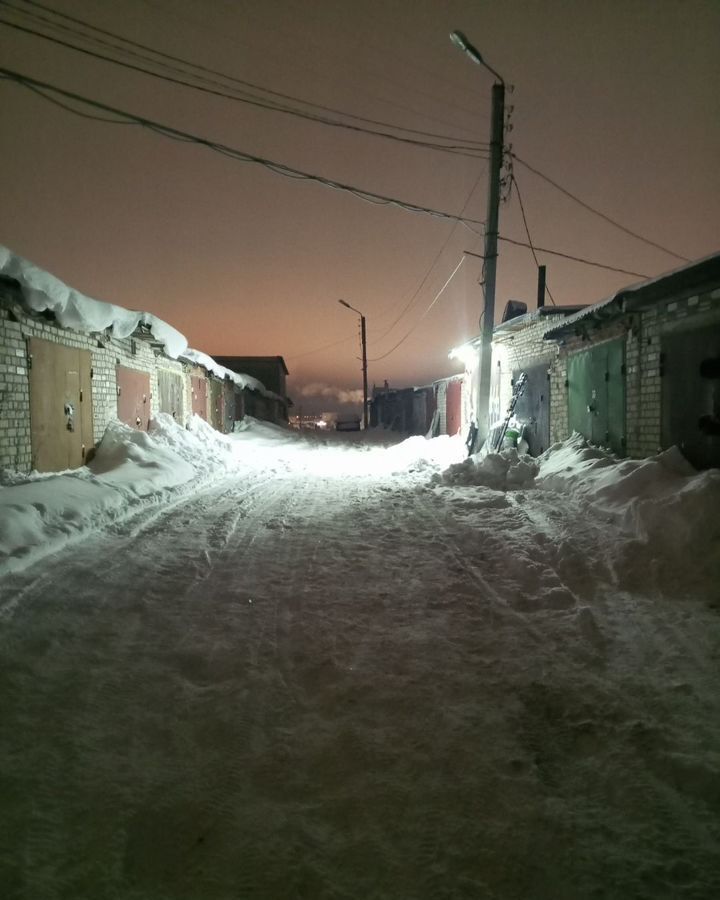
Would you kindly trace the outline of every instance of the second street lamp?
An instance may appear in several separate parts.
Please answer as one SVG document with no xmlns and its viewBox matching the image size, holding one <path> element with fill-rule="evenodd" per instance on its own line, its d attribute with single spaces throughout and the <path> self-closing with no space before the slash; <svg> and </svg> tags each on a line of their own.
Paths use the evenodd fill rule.
<svg viewBox="0 0 720 900">
<path fill-rule="evenodd" d="M 486 63 L 479 52 L 460 31 L 453 31 L 450 36 L 452 42 L 467 54 L 473 62 L 486 68 L 496 80 L 492 88 L 490 159 L 488 174 L 488 191 L 483 260 L 484 307 L 480 322 L 481 342 L 478 379 L 478 391 L 476 412 L 478 433 L 477 438 L 477 448 L 487 439 L 490 427 L 489 416 L 492 340 L 494 326 L 497 250 L 499 223 L 500 177 L 502 165 L 504 136 L 504 99 L 505 83 L 501 76 Z"/>
<path fill-rule="evenodd" d="M 362 360 L 363 384 L 363 427 L 366 431 L 368 427 L 368 398 L 367 375 L 366 327 L 366 320 L 364 315 L 358 310 L 342 299 L 338 299 L 339 304 L 355 312 L 360 316 L 361 332 Z"/>
</svg>

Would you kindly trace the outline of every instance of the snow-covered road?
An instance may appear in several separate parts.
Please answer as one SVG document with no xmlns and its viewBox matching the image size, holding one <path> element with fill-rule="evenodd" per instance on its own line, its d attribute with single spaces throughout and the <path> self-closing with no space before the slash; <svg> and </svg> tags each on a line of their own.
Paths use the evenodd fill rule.
<svg viewBox="0 0 720 900">
<path fill-rule="evenodd" d="M 720 895 L 720 627 L 707 580 L 693 584 L 690 572 L 667 573 L 661 551 L 629 539 L 606 513 L 591 515 L 584 497 L 548 489 L 495 490 L 462 476 L 431 479 L 428 465 L 371 468 L 360 463 L 387 451 L 344 448 L 359 461 L 337 472 L 337 446 L 316 446 L 295 465 L 281 445 L 274 454 L 284 465 L 257 465 L 138 514 L 0 581 L 0 765 L 0 872 L 4 898 L 170 900 L 333 898 L 388 900 L 578 900 L 586 898 L 714 898 Z"/>
</svg>

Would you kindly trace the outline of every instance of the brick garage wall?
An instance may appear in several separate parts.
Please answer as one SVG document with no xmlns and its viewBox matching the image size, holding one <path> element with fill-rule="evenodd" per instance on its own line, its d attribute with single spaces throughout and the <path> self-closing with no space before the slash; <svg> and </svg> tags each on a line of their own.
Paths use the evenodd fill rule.
<svg viewBox="0 0 720 900">
<path fill-rule="evenodd" d="M 105 337 L 93 341 L 92 358 L 93 428 L 96 445 L 100 440 L 109 422 L 117 416 L 117 390 L 116 367 L 119 365 L 147 373 L 150 377 L 150 417 L 154 415 L 157 410 L 156 398 L 158 397 L 157 359 L 155 351 L 146 342 L 130 338 L 120 340 Z M 63 335 L 69 333 L 63 330 Z"/>
<path fill-rule="evenodd" d="M 103 336 L 92 336 L 66 329 L 43 317 L 27 314 L 4 287 L 0 286 L 0 371 L 0 467 L 23 472 L 29 472 L 32 462 L 29 378 L 27 363 L 28 338 L 37 338 L 71 347 L 90 351 L 92 370 L 93 439 L 98 444 L 109 422 L 117 416 L 117 395 L 116 366 L 121 365 L 149 373 L 150 378 L 150 414 L 154 415 L 157 409 L 155 398 L 159 397 L 157 372 L 158 364 L 183 374 L 187 382 L 182 364 L 161 356 L 144 341 L 128 338 L 120 340 Z"/>
<path fill-rule="evenodd" d="M 10 310 L 0 306 L 0 467 L 20 471 L 29 471 L 31 463 L 30 424 L 30 407 L 28 382 L 26 345 L 20 322 L 14 321 Z"/>
<path fill-rule="evenodd" d="M 570 435 L 568 411 L 568 358 L 575 354 L 620 338 L 625 338 L 626 366 L 628 371 L 634 349 L 637 342 L 633 333 L 627 330 L 626 319 L 622 319 L 605 326 L 595 329 L 587 335 L 566 338 L 558 345 L 558 354 L 550 367 L 551 403 L 550 439 L 552 443 L 566 440 Z M 633 386 L 626 380 L 626 409 L 631 405 L 637 407 L 637 401 L 633 394 Z M 626 416 L 626 434 L 630 417 Z"/>
<path fill-rule="evenodd" d="M 661 448 L 662 390 L 662 344 L 663 336 L 720 324 L 720 287 L 702 293 L 668 299 L 633 316 L 632 343 L 628 343 L 627 372 L 627 417 L 628 455 L 635 457 L 643 457 L 657 453 Z"/>
<path fill-rule="evenodd" d="M 693 295 L 670 298 L 641 311 L 621 316 L 611 324 L 594 330 L 585 337 L 578 336 L 566 339 L 551 366 L 551 441 L 556 442 L 568 438 L 567 379 L 567 360 L 570 355 L 611 340 L 624 337 L 626 358 L 626 426 L 627 456 L 635 458 L 643 458 L 657 453 L 661 448 L 662 398 L 662 338 L 666 335 L 720 323 L 720 288 Z"/>
</svg>

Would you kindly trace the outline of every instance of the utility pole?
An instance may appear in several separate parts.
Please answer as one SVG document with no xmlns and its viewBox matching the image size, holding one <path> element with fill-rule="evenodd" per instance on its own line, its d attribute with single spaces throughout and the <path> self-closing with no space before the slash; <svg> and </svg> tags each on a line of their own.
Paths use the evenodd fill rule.
<svg viewBox="0 0 720 900">
<path fill-rule="evenodd" d="M 363 379 L 363 427 L 366 431 L 368 427 L 368 391 L 367 368 L 366 326 L 366 320 L 364 315 L 360 314 L 361 324 L 362 363 Z"/>
<path fill-rule="evenodd" d="M 478 50 L 470 43 L 462 32 L 454 31 L 450 36 L 452 42 L 461 49 L 477 64 L 487 69 L 496 79 L 492 89 L 490 156 L 488 175 L 488 189 L 484 247 L 483 278 L 484 306 L 480 321 L 481 339 L 479 366 L 479 378 L 476 415 L 478 431 L 476 441 L 477 448 L 486 440 L 489 430 L 489 410 L 493 330 L 495 313 L 495 298 L 500 194 L 504 139 L 504 105 L 505 83 L 501 76 L 485 62 Z"/>
<path fill-rule="evenodd" d="M 490 428 L 489 413 L 492 349 L 492 341 L 494 326 L 498 235 L 499 225 L 500 182 L 503 156 L 504 130 L 504 83 L 494 83 L 492 90 L 490 160 L 488 174 L 488 191 L 484 248 L 484 304 L 481 322 L 481 348 L 480 352 L 477 420 L 478 430 L 478 447 L 486 440 Z"/>
<path fill-rule="evenodd" d="M 368 429 L 368 398 L 367 375 L 367 358 L 366 335 L 366 320 L 364 315 L 358 310 L 343 299 L 339 299 L 338 303 L 347 308 L 357 313 L 360 317 L 361 333 L 362 361 L 363 383 L 363 425 L 364 429 Z"/>
</svg>

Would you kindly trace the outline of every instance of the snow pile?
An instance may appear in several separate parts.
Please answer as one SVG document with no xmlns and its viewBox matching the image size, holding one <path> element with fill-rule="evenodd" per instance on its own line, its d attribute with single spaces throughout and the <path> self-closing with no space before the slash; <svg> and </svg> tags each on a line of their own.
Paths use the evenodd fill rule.
<svg viewBox="0 0 720 900">
<path fill-rule="evenodd" d="M 650 458 L 638 460 L 620 460 L 609 452 L 589 445 L 582 436 L 576 434 L 565 442 L 551 446 L 539 460 L 540 471 L 535 483 L 541 489 L 567 495 L 589 508 L 590 514 L 600 514 L 625 537 L 618 551 L 617 571 L 657 579 L 678 577 L 681 572 L 689 579 L 720 578 L 720 520 L 716 514 L 720 504 L 720 469 L 696 472 L 675 446 Z"/>
<path fill-rule="evenodd" d="M 232 442 L 229 437 L 218 432 L 204 420 L 196 415 L 192 416 L 186 428 L 182 428 L 169 414 L 158 413 L 151 422 L 149 432 L 156 444 L 166 448 L 182 460 L 190 467 L 196 477 L 209 477 L 225 474 L 237 466 Z"/>
<path fill-rule="evenodd" d="M 54 276 L 15 254 L 6 247 L 0 245 L 0 273 L 17 280 L 22 288 L 25 301 L 31 310 L 36 312 L 51 311 L 62 326 L 86 333 L 102 332 L 110 329 L 114 336 L 121 339 L 131 336 L 140 324 L 147 325 L 157 339 L 164 344 L 167 355 L 175 359 L 187 349 L 187 340 L 182 334 L 167 323 L 150 313 L 130 310 L 90 298 L 71 288 Z"/>
<path fill-rule="evenodd" d="M 151 422 L 149 434 L 135 430 L 118 421 L 110 423 L 92 461 L 86 467 L 59 473 L 34 473 L 3 479 L 5 486 L 0 488 L 0 574 L 22 568 L 39 557 L 57 551 L 82 536 L 153 505 L 235 470 L 238 463 L 232 442 L 195 416 L 186 430 L 166 414 L 161 414 Z"/>
<path fill-rule="evenodd" d="M 529 456 L 518 454 L 517 449 L 509 449 L 497 453 L 475 454 L 461 462 L 451 466 L 442 474 L 435 477 L 435 482 L 447 485 L 467 485 L 482 486 L 497 490 L 508 490 L 532 487 L 539 468 L 537 462 Z"/>
</svg>

